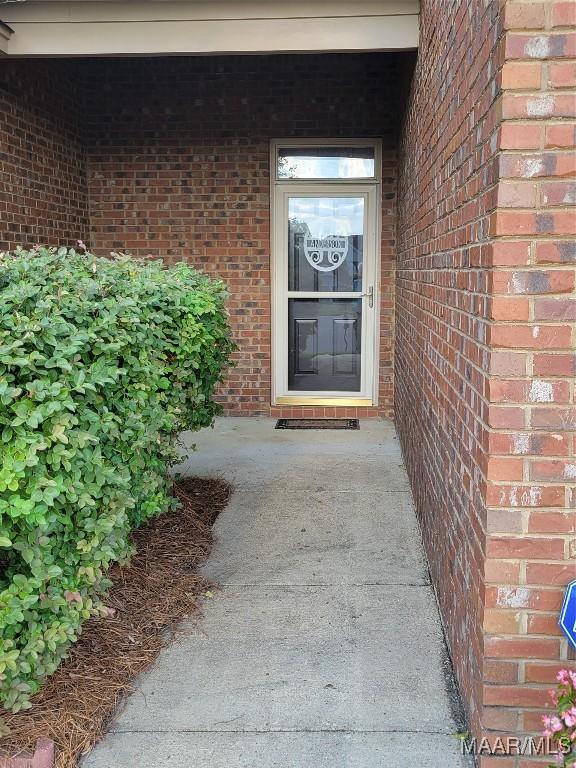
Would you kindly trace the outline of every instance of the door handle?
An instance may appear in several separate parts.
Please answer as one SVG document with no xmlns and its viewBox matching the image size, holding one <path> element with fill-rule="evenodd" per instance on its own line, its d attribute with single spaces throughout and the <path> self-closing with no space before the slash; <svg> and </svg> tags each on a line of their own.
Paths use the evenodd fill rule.
<svg viewBox="0 0 576 768">
<path fill-rule="evenodd" d="M 367 292 L 362 295 L 368 297 L 368 306 L 373 309 L 374 303 L 374 288 L 372 285 L 368 286 Z"/>
</svg>

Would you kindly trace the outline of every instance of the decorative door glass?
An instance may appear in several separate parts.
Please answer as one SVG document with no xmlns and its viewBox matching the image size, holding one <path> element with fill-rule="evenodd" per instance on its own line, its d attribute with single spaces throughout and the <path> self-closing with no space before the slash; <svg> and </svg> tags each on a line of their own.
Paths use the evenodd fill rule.
<svg viewBox="0 0 576 768">
<path fill-rule="evenodd" d="M 295 392 L 361 392 L 362 321 L 362 304 L 365 222 L 365 196 L 326 196 L 289 196 L 288 204 L 288 389 Z"/>
<path fill-rule="evenodd" d="M 363 240 L 364 228 L 364 198 L 322 197 L 291 197 L 289 201 L 288 222 L 288 291 L 345 292 L 362 291 Z"/>
</svg>

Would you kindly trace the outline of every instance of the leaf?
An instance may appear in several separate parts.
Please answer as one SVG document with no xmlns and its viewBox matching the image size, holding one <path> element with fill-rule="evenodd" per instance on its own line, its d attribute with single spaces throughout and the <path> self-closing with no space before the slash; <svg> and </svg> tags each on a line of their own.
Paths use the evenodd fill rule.
<svg viewBox="0 0 576 768">
<path fill-rule="evenodd" d="M 160 262 L 142 262 L 126 257 L 99 258 L 67 248 L 37 247 L 0 257 L 0 429 L 3 437 L 0 464 L 0 543 L 5 584 L 0 586 L 0 632 L 4 646 L 0 664 L 0 703 L 8 709 L 27 708 L 30 696 L 64 656 L 85 620 L 98 614 L 112 616 L 113 609 L 102 605 L 108 567 L 131 556 L 130 530 L 171 507 L 167 469 L 175 461 L 175 435 L 184 429 L 196 430 L 210 425 L 219 408 L 212 395 L 233 350 L 226 312 L 224 286 L 182 264 L 167 268 Z"/>
</svg>

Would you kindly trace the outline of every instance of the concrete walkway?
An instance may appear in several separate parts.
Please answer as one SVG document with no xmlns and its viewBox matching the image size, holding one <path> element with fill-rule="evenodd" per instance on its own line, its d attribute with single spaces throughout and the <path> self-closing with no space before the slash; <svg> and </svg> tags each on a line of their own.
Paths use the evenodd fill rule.
<svg viewBox="0 0 576 768">
<path fill-rule="evenodd" d="M 408 483 L 393 425 L 382 421 L 362 421 L 360 431 L 275 431 L 272 419 L 219 419 L 215 430 L 184 438 L 189 446 L 196 441 L 199 451 L 187 454 L 179 470 L 186 474 L 227 477 L 235 487 L 232 501 L 216 522 L 217 543 L 204 571 L 224 587 L 206 603 L 204 620 L 177 639 L 143 678 L 106 738 L 83 763 L 83 768 L 407 768 L 459 768 L 467 764 L 459 755 L 450 673 L 437 612 L 424 561 Z"/>
</svg>

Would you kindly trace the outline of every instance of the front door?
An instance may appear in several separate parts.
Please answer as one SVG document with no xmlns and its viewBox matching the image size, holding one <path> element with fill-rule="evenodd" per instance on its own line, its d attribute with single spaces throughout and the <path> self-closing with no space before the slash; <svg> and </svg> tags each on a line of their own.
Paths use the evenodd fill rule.
<svg viewBox="0 0 576 768">
<path fill-rule="evenodd" d="M 324 183 L 296 183 L 292 180 L 275 186 L 273 270 L 275 279 L 274 315 L 275 329 L 274 367 L 275 379 L 275 402 L 279 404 L 322 405 L 371 405 L 375 403 L 376 292 L 377 216 L 378 189 L 376 184 L 340 183 L 332 181 Z"/>
</svg>

